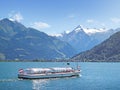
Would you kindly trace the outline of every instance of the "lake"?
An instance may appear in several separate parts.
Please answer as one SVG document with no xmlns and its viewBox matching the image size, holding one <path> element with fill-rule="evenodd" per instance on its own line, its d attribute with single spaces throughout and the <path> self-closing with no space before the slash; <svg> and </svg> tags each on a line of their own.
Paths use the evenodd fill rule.
<svg viewBox="0 0 120 90">
<path fill-rule="evenodd" d="M 120 63 L 105 63 L 85 62 L 87 63 L 83 62 L 78 63 L 81 67 L 82 72 L 81 73 L 80 77 L 59 78 L 49 79 L 44 79 L 26 80 L 18 79 L 17 76 L 18 71 L 20 68 L 24 68 L 37 67 L 35 68 L 44 67 L 62 67 L 67 66 L 66 63 L 67 62 L 0 62 L 0 90 L 120 90 Z M 72 62 L 71 64 L 70 62 L 70 66 L 75 67 L 77 63 Z"/>
</svg>

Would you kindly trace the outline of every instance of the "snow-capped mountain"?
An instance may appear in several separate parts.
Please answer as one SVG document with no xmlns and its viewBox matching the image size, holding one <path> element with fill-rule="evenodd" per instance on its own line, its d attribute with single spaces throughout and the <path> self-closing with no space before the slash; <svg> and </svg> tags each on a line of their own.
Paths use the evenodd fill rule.
<svg viewBox="0 0 120 90">
<path fill-rule="evenodd" d="M 76 28 L 69 32 L 65 32 L 61 34 L 57 34 L 59 35 L 55 36 L 61 40 L 68 42 L 70 44 L 79 52 L 91 49 L 91 48 L 100 43 L 106 39 L 110 37 L 109 36 L 113 34 L 118 31 L 120 31 L 119 27 L 118 29 L 110 29 L 108 30 L 104 28 L 100 29 L 92 28 L 84 28 L 84 27 L 80 25 L 79 24 Z"/>
</svg>

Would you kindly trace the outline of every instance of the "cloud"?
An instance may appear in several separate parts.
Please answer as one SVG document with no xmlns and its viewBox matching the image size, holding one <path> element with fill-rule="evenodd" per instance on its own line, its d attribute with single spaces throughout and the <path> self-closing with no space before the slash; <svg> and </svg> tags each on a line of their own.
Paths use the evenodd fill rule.
<svg viewBox="0 0 120 90">
<path fill-rule="evenodd" d="M 102 28 L 106 28 L 106 24 L 107 23 L 103 22 L 93 19 L 90 19 L 86 20 L 86 21 L 88 25 L 94 27 L 92 26 L 97 27 L 95 26 Z"/>
<path fill-rule="evenodd" d="M 89 19 L 85 22 L 89 23 L 93 23 L 96 22 L 92 19 Z"/>
<path fill-rule="evenodd" d="M 69 18 L 75 18 L 75 15 L 72 14 L 67 17 Z"/>
<path fill-rule="evenodd" d="M 9 19 L 13 21 L 21 22 L 23 19 L 23 17 L 20 12 L 17 12 L 17 13 L 13 11 L 9 14 Z"/>
<path fill-rule="evenodd" d="M 32 24 L 32 28 L 33 27 L 39 30 L 39 29 L 43 29 L 51 27 L 50 25 L 44 22 L 35 22 Z"/>
<path fill-rule="evenodd" d="M 102 28 L 103 27 L 106 27 L 106 24 L 105 23 L 101 23 Z"/>
<path fill-rule="evenodd" d="M 111 21 L 114 23 L 120 23 L 120 18 L 113 17 L 115 18 L 111 18 Z"/>
</svg>

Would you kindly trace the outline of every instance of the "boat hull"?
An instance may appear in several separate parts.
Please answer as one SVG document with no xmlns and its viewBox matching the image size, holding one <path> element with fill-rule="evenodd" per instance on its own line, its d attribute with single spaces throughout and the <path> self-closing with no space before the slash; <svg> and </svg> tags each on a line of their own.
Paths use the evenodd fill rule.
<svg viewBox="0 0 120 90">
<path fill-rule="evenodd" d="M 61 73 L 54 73 L 53 75 L 53 73 L 39 74 L 18 74 L 18 78 L 29 79 L 40 79 L 53 78 L 59 78 L 66 77 L 79 76 L 80 71 L 75 71 L 75 72 Z"/>
</svg>

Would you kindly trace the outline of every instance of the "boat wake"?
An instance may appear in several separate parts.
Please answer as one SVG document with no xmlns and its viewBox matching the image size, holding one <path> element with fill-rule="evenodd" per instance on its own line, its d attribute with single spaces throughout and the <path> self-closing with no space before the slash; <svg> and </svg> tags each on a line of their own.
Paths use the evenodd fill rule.
<svg viewBox="0 0 120 90">
<path fill-rule="evenodd" d="M 14 79 L 10 78 L 12 79 L 0 79 L 0 82 L 15 82 L 19 80 L 23 80 L 22 79 L 12 78 Z"/>
</svg>

